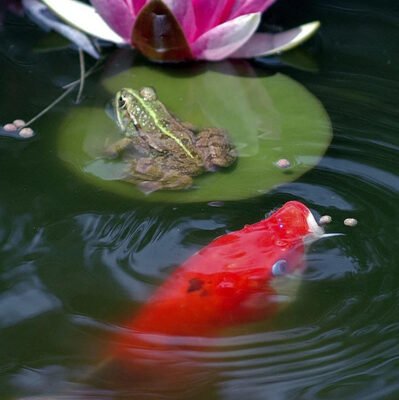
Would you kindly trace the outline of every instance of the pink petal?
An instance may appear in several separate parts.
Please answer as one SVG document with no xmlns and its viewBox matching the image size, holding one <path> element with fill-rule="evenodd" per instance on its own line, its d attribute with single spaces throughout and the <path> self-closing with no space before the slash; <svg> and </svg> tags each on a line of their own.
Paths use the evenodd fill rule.
<svg viewBox="0 0 399 400">
<path fill-rule="evenodd" d="M 197 28 L 197 32 L 196 37 L 200 36 L 205 32 L 223 22 L 226 20 L 222 20 L 222 16 L 225 12 L 226 9 L 231 10 L 232 4 L 235 0 L 192 0 L 196 20 Z"/>
<path fill-rule="evenodd" d="M 259 24 L 261 16 L 261 13 L 253 13 L 238 17 L 215 27 L 204 34 L 197 39 L 192 46 L 192 51 L 195 57 L 199 59 L 216 60 L 224 59 L 234 52 L 246 43 L 255 32 Z"/>
<path fill-rule="evenodd" d="M 192 41 L 196 32 L 196 26 L 193 5 L 191 1 L 173 0 L 162 0 L 168 7 L 172 12 L 183 29 L 185 35 L 188 42 Z"/>
<path fill-rule="evenodd" d="M 242 15 L 263 11 L 272 4 L 276 0 L 192 0 L 197 24 L 197 32 L 196 37 L 200 36 L 205 32 L 218 25 Z"/>
<path fill-rule="evenodd" d="M 138 2 L 136 1 L 132 2 L 131 0 L 91 0 L 92 5 L 94 6 L 96 10 L 110 27 L 121 36 L 129 43 L 131 39 L 131 34 L 135 18 L 134 11 L 131 4 Z"/>
<path fill-rule="evenodd" d="M 131 3 L 131 8 L 134 15 L 137 16 L 141 9 L 147 2 L 147 0 L 124 0 L 127 4 Z"/>
<path fill-rule="evenodd" d="M 262 12 L 264 11 L 273 4 L 275 0 L 244 0 L 236 3 L 234 8 L 233 8 L 231 13 L 230 18 L 234 18 L 238 16 L 250 13 L 258 12 Z"/>
</svg>

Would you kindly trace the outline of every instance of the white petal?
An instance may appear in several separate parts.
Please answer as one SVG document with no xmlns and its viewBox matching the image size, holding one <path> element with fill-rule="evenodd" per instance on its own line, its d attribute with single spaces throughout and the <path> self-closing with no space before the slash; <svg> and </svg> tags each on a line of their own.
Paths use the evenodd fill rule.
<svg viewBox="0 0 399 400">
<path fill-rule="evenodd" d="M 266 56 L 286 51 L 298 46 L 313 36 L 320 26 L 320 21 L 315 21 L 286 31 L 274 34 L 268 33 L 260 33 L 256 34 L 239 49 L 229 56 L 232 58 L 248 58 Z"/>
<path fill-rule="evenodd" d="M 65 21 L 78 29 L 98 38 L 120 44 L 125 43 L 125 40 L 112 30 L 96 12 L 94 8 L 81 2 L 74 0 L 42 0 L 55 14 Z"/>
<path fill-rule="evenodd" d="M 24 8 L 28 14 L 42 29 L 49 30 L 53 30 L 65 37 L 84 51 L 95 58 L 99 58 L 99 53 L 93 45 L 89 37 L 80 31 L 60 21 L 44 4 L 37 0 L 23 0 L 23 4 Z"/>
</svg>

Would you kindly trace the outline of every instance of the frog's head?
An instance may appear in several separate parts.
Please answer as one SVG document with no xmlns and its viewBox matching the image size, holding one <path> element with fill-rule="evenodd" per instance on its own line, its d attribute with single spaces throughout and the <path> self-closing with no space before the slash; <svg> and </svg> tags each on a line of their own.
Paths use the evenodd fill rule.
<svg viewBox="0 0 399 400">
<path fill-rule="evenodd" d="M 123 88 L 117 92 L 116 92 L 113 103 L 114 114 L 115 116 L 116 122 L 119 127 L 125 134 L 129 131 L 128 127 L 134 120 L 129 113 L 129 109 L 131 105 L 134 105 L 137 101 L 138 92 L 136 90 L 128 88 Z"/>
<path fill-rule="evenodd" d="M 150 103 L 157 100 L 157 96 L 155 90 L 150 87 L 144 87 L 139 90 L 128 88 L 123 88 L 116 93 L 113 102 L 113 106 L 116 122 L 119 127 L 124 133 L 126 136 L 130 136 L 139 128 L 140 120 L 150 106 Z"/>
</svg>

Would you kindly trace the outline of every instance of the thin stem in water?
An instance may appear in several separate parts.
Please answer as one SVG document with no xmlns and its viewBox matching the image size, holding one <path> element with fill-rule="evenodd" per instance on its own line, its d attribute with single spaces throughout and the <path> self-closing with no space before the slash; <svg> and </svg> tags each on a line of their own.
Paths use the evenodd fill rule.
<svg viewBox="0 0 399 400">
<path fill-rule="evenodd" d="M 101 61 L 100 59 L 99 61 L 88 70 L 87 71 L 84 76 L 86 78 L 90 76 L 96 70 L 99 65 Z M 62 86 L 63 89 L 67 89 L 72 86 L 76 87 L 75 86 L 79 83 L 80 83 L 81 79 L 80 78 L 76 80 Z"/>
<path fill-rule="evenodd" d="M 76 85 L 70 87 L 66 90 L 56 99 L 40 112 L 25 124 L 22 128 L 30 125 L 37 120 L 42 116 L 45 114 L 68 95 L 75 89 Z"/>
<path fill-rule="evenodd" d="M 79 90 L 75 101 L 77 104 L 80 103 L 81 98 L 84 87 L 85 79 L 85 63 L 83 50 L 79 48 L 79 57 L 80 71 L 80 75 Z"/>
<path fill-rule="evenodd" d="M 79 102 L 80 100 L 84 85 L 85 78 L 89 76 L 96 70 L 98 66 L 102 61 L 100 60 L 92 67 L 85 73 L 84 58 L 80 54 L 81 66 L 81 77 L 77 80 L 70 83 L 64 86 L 63 85 L 64 92 L 50 104 L 31 119 L 27 122 L 23 126 L 19 127 L 19 130 L 30 125 L 36 121 L 50 110 L 67 96 L 79 85 L 79 90 L 76 102 Z"/>
</svg>

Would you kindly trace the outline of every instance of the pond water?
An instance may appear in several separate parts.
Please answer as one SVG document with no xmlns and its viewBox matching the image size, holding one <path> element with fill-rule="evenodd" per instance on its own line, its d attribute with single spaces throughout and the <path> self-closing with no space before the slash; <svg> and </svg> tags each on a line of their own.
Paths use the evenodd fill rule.
<svg viewBox="0 0 399 400">
<path fill-rule="evenodd" d="M 156 379 L 138 393 L 119 393 L 120 398 L 202 398 L 235 400 L 245 396 L 249 399 L 391 399 L 399 397 L 399 346 L 398 199 L 399 96 L 398 37 L 399 9 L 393 1 L 327 0 L 297 2 L 280 0 L 263 21 L 270 25 L 294 26 L 309 20 L 321 19 L 323 27 L 318 37 L 300 52 L 288 54 L 281 59 L 253 61 L 252 67 L 264 74 L 279 72 L 301 84 L 321 102 L 331 118 L 333 133 L 332 142 L 318 164 L 294 180 L 272 188 L 269 192 L 227 201 L 166 202 L 127 197 L 87 181 L 66 166 L 59 153 L 59 128 L 67 116 L 96 99 L 101 72 L 88 80 L 83 103 L 76 107 L 72 96 L 36 124 L 37 136 L 27 141 L 0 137 L 0 400 L 54 394 L 79 399 L 78 391 L 90 390 L 95 399 L 118 399 L 116 392 L 78 384 L 101 360 L 101 354 L 111 332 L 118 331 L 127 318 L 134 316 L 153 291 L 167 278 L 177 265 L 218 236 L 262 219 L 266 213 L 293 198 L 305 203 L 317 217 L 327 213 L 334 220 L 325 230 L 346 234 L 314 243 L 307 254 L 307 267 L 296 300 L 276 317 L 253 325 L 242 325 L 218 337 L 205 340 L 195 348 L 188 346 L 187 351 L 200 372 L 180 378 L 191 383 L 183 389 L 174 381 L 161 388 Z M 7 14 L 0 36 L 0 122 L 5 123 L 16 118 L 28 119 L 59 95 L 61 86 L 79 77 L 77 54 L 71 50 L 43 51 L 52 38 L 22 19 Z M 358 219 L 357 227 L 344 227 L 343 220 L 349 217 Z"/>
</svg>

